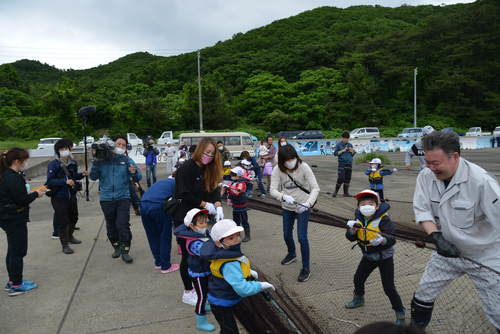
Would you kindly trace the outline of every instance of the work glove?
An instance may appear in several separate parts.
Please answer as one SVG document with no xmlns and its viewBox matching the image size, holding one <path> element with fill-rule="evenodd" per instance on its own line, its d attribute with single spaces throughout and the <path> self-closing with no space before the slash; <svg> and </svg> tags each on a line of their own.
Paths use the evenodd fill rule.
<svg viewBox="0 0 500 334">
<path fill-rule="evenodd" d="M 271 284 L 267 282 L 260 282 L 261 286 L 261 291 L 268 289 L 273 289 L 271 290 L 275 291 L 275 287 Z"/>
<path fill-rule="evenodd" d="M 215 208 L 214 204 L 210 203 L 207 203 L 205 207 L 203 208 L 209 211 L 209 214 L 213 215 L 217 214 L 217 212 Z"/>
<path fill-rule="evenodd" d="M 358 222 L 355 220 L 349 220 L 347 223 L 347 224 L 352 230 L 357 231 L 359 228 L 354 227 L 354 225 Z"/>
<path fill-rule="evenodd" d="M 309 202 L 307 202 L 300 204 L 296 204 L 296 207 L 295 212 L 298 214 L 300 214 L 306 211 L 310 208 L 310 206 Z"/>
<path fill-rule="evenodd" d="M 392 172 L 397 172 L 398 171 L 395 167 L 394 169 L 393 167 Z"/>
<path fill-rule="evenodd" d="M 454 258 L 459 257 L 460 253 L 460 252 L 456 246 L 448 241 L 443 237 L 442 232 L 434 232 L 429 235 L 429 237 L 430 241 L 436 245 L 436 248 L 439 255 L 446 257 L 450 257 Z"/>
<path fill-rule="evenodd" d="M 370 240 L 370 242 L 373 246 L 377 246 L 384 243 L 386 240 L 385 238 L 378 234 L 375 234 L 375 239 Z"/>
<path fill-rule="evenodd" d="M 295 202 L 294 198 L 292 196 L 288 195 L 284 195 L 283 197 L 283 201 L 287 203 L 288 204 L 294 204 Z"/>
<path fill-rule="evenodd" d="M 251 272 L 251 276 L 257 280 L 258 278 L 258 273 L 256 271 L 252 270 L 250 270 Z"/>
<path fill-rule="evenodd" d="M 220 206 L 216 208 L 216 221 L 220 221 L 220 220 L 224 219 L 224 215 L 222 206 Z"/>
<path fill-rule="evenodd" d="M 375 171 L 378 169 L 375 167 L 371 167 L 370 169 L 371 171 Z"/>
</svg>

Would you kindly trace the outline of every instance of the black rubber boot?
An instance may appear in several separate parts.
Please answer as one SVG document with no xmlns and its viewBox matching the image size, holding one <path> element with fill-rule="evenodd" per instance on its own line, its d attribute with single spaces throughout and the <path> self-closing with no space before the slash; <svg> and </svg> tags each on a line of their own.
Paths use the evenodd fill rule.
<svg viewBox="0 0 500 334">
<path fill-rule="evenodd" d="M 434 303 L 429 303 L 423 302 L 415 298 L 415 295 L 411 302 L 411 322 L 421 329 L 424 330 L 431 320 Z"/>
<path fill-rule="evenodd" d="M 109 240 L 111 243 L 114 249 L 114 253 L 112 254 L 112 258 L 116 258 L 120 257 L 120 247 L 121 243 L 118 237 L 114 238 L 110 238 Z"/>
<path fill-rule="evenodd" d="M 63 253 L 67 254 L 71 254 L 75 252 L 69 247 L 68 242 L 68 229 L 66 228 L 63 229 L 58 229 L 58 233 L 62 248 Z"/>
<path fill-rule="evenodd" d="M 130 245 L 130 242 L 128 243 L 122 241 L 121 244 L 120 248 L 120 252 L 122 257 L 122 260 L 126 262 L 126 263 L 130 263 L 134 260 L 129 256 Z"/>
<path fill-rule="evenodd" d="M 344 192 L 343 196 L 346 197 L 354 197 L 348 193 L 348 191 L 349 185 L 344 184 L 343 190 L 344 188 Z"/>
<path fill-rule="evenodd" d="M 332 195 L 332 197 L 336 197 L 341 186 L 342 185 L 338 185 L 337 183 L 335 191 Z"/>
<path fill-rule="evenodd" d="M 75 225 L 68 225 L 67 230 L 68 228 L 68 242 L 74 244 L 80 244 L 81 242 L 81 241 L 73 237 L 73 233 L 75 229 Z"/>
<path fill-rule="evenodd" d="M 243 242 L 247 242 L 251 240 L 250 233 L 250 228 L 246 228 L 244 229 L 245 235 L 245 236 L 242 241 Z"/>
</svg>

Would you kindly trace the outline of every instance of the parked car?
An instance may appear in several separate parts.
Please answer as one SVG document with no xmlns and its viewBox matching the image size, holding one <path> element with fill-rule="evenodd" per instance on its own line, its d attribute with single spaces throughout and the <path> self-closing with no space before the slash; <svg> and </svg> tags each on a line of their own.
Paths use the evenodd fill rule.
<svg viewBox="0 0 500 334">
<path fill-rule="evenodd" d="M 324 139 L 325 137 L 324 133 L 320 130 L 307 130 L 309 131 L 304 131 L 292 137 L 291 139 Z"/>
<path fill-rule="evenodd" d="M 472 127 L 468 129 L 465 136 L 487 136 L 491 135 L 491 132 L 483 132 L 481 128 L 479 127 Z"/>
<path fill-rule="evenodd" d="M 143 145 L 143 141 L 136 135 L 133 133 L 127 133 L 127 135 L 128 143 L 129 143 L 134 146 L 138 146 L 137 145 L 141 146 Z"/>
<path fill-rule="evenodd" d="M 63 138 L 54 137 L 54 138 L 41 138 L 37 148 L 40 149 L 49 149 L 54 150 L 54 144 L 59 140 Z"/>
<path fill-rule="evenodd" d="M 500 126 L 498 126 L 494 129 L 493 134 L 493 136 L 498 137 L 496 136 L 500 136 Z"/>
<path fill-rule="evenodd" d="M 423 128 L 417 127 L 413 127 L 415 128 L 404 128 L 402 131 L 397 137 L 422 137 L 423 135 Z"/>
<path fill-rule="evenodd" d="M 91 147 L 92 143 L 94 142 L 94 138 L 90 136 L 87 136 L 87 147 Z M 79 142 L 78 146 L 83 147 L 84 145 L 84 139 L 83 139 Z"/>
<path fill-rule="evenodd" d="M 439 131 L 448 132 L 455 132 L 453 127 L 447 127 L 442 129 Z"/>
<path fill-rule="evenodd" d="M 376 127 L 368 127 L 366 128 L 357 128 L 351 131 L 350 134 L 350 138 L 380 138 L 380 133 L 378 128 Z"/>
<path fill-rule="evenodd" d="M 179 140 L 177 139 L 173 139 L 173 132 L 171 131 L 166 131 L 162 133 L 162 134 L 159 139 L 158 137 L 157 144 L 160 145 L 164 145 L 168 143 L 166 142 L 170 142 L 172 144 L 179 144 Z"/>
</svg>

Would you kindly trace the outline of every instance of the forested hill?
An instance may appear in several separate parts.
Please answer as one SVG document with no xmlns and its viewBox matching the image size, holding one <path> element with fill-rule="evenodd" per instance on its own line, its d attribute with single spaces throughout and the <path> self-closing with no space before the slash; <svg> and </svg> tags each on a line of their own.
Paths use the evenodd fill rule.
<svg viewBox="0 0 500 334">
<path fill-rule="evenodd" d="M 437 128 L 452 126 L 462 129 L 471 126 L 480 126 L 487 130 L 497 126 L 500 109 L 500 21 L 500 2 L 492 0 L 482 0 L 474 3 L 445 6 L 403 6 L 395 8 L 377 6 L 356 6 L 343 9 L 332 7 L 317 8 L 245 33 L 235 33 L 232 38 L 201 50 L 201 62 L 204 130 L 244 129 L 257 134 L 266 131 L 313 129 L 338 132 L 361 126 L 380 126 L 383 135 L 393 135 L 413 122 L 413 72 L 418 67 L 417 85 L 418 95 L 418 126 L 432 124 Z M 0 73 L 0 121 L 7 123 L 7 131 L 1 131 L 0 137 L 33 137 L 32 132 L 24 133 L 26 126 L 37 129 L 47 135 L 66 135 L 82 126 L 73 114 L 79 107 L 94 103 L 99 111 L 87 121 L 92 131 L 98 134 L 129 131 L 157 136 L 164 130 L 182 130 L 199 128 L 198 111 L 197 60 L 194 52 L 166 58 L 144 53 L 131 54 L 109 64 L 86 70 L 59 70 L 46 64 L 25 60 L 2 66 Z"/>
</svg>

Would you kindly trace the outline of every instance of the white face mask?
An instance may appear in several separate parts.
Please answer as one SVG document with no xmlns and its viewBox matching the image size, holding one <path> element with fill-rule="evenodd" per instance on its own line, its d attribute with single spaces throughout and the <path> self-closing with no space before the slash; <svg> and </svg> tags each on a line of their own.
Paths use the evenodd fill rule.
<svg viewBox="0 0 500 334">
<path fill-rule="evenodd" d="M 296 165 L 297 161 L 297 159 L 292 160 L 294 161 L 289 162 L 285 162 L 285 166 L 289 169 L 294 169 Z"/>
<path fill-rule="evenodd" d="M 281 145 L 282 146 L 284 146 L 288 144 L 286 142 L 282 142 Z"/>
<path fill-rule="evenodd" d="M 360 209 L 361 214 L 365 216 L 372 216 L 376 211 L 376 210 L 375 206 L 369 205 L 363 205 L 365 206 L 361 206 Z"/>
<path fill-rule="evenodd" d="M 219 147 L 217 148 L 222 151 L 223 150 L 223 146 L 221 146 Z"/>
<path fill-rule="evenodd" d="M 131 155 L 132 150 L 127 150 L 128 155 Z"/>
<path fill-rule="evenodd" d="M 26 170 L 28 166 L 28 162 L 26 162 L 24 167 L 21 167 L 20 170 L 22 171 Z"/>
<path fill-rule="evenodd" d="M 70 151 L 68 150 L 63 150 L 65 151 L 60 151 L 59 153 L 61 158 L 62 157 L 68 157 L 70 155 Z"/>
<path fill-rule="evenodd" d="M 204 235 L 206 232 L 207 228 L 196 228 L 198 229 L 194 232 L 200 233 L 198 234 Z"/>
<path fill-rule="evenodd" d="M 114 150 L 113 150 L 115 154 L 119 155 L 124 154 L 126 150 L 124 148 L 116 147 L 115 146 Z"/>
</svg>

